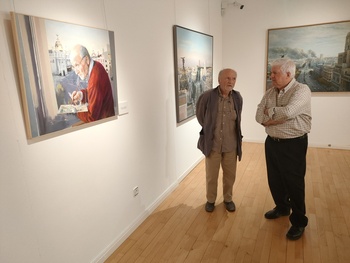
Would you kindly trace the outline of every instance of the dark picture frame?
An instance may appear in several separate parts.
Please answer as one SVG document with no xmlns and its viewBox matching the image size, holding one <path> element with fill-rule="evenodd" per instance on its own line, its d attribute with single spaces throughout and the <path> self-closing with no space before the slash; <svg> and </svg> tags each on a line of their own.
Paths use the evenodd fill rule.
<svg viewBox="0 0 350 263">
<path fill-rule="evenodd" d="M 88 121 L 83 121 L 78 118 L 79 112 L 90 112 L 89 101 L 82 105 L 75 105 L 72 100 L 72 92 L 88 88 L 88 81 L 80 79 L 74 69 L 74 65 L 70 58 L 73 46 L 82 45 L 86 48 L 95 65 L 101 64 L 101 69 L 97 75 L 102 77 L 112 85 L 108 88 L 110 97 L 109 104 L 110 112 L 114 112 L 105 119 L 115 119 L 118 113 L 117 85 L 115 53 L 114 32 L 108 30 L 95 28 L 12 12 L 11 18 L 19 77 L 22 102 L 27 138 L 32 139 L 60 131 L 68 132 L 74 130 L 73 127 L 85 125 Z"/>
<path fill-rule="evenodd" d="M 175 77 L 176 110 L 177 122 L 178 124 L 194 116 L 196 111 L 196 103 L 200 95 L 207 90 L 213 88 L 213 36 L 186 28 L 178 25 L 173 25 L 174 45 Z"/>
<path fill-rule="evenodd" d="M 350 92 L 350 21 L 335 22 L 300 26 L 268 29 L 267 36 L 268 40 L 267 49 L 267 55 L 266 90 L 271 86 L 271 82 L 269 78 L 271 69 L 270 64 L 273 60 L 283 57 L 287 57 L 291 59 L 295 62 L 297 67 L 296 74 L 296 79 L 300 82 L 308 85 L 312 92 Z"/>
</svg>

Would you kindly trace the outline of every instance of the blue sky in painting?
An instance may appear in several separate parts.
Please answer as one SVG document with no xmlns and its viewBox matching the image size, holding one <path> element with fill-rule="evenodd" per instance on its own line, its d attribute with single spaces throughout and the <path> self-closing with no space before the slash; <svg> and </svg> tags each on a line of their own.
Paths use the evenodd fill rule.
<svg viewBox="0 0 350 263">
<path fill-rule="evenodd" d="M 186 29 L 177 26 L 177 42 L 178 60 L 179 58 L 178 65 L 182 67 L 181 57 L 185 57 L 185 67 L 193 67 L 199 65 L 208 67 L 208 66 L 212 67 L 212 58 L 213 38 L 210 36 Z"/>
<path fill-rule="evenodd" d="M 107 43 L 109 43 L 108 30 L 99 29 L 61 22 L 56 21 L 52 20 L 45 20 L 46 31 L 48 44 L 48 48 L 53 48 L 58 35 L 62 45 L 65 50 L 69 50 L 77 44 L 81 44 L 87 47 L 90 53 L 94 51 L 102 51 L 103 48 L 105 52 L 107 48 Z"/>
</svg>

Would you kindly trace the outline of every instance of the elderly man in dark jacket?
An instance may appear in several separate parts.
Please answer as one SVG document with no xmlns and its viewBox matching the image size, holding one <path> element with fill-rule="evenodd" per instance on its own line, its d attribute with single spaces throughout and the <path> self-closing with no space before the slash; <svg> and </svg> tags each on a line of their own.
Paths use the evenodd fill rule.
<svg viewBox="0 0 350 263">
<path fill-rule="evenodd" d="M 218 78 L 219 86 L 205 92 L 199 97 L 196 107 L 196 114 L 198 121 L 202 127 L 198 144 L 198 148 L 204 153 L 206 160 L 206 195 L 207 201 L 205 207 L 206 212 L 212 212 L 215 207 L 215 203 L 217 196 L 217 191 L 219 170 L 221 165 L 223 172 L 223 193 L 224 203 L 227 211 L 232 212 L 236 210 L 235 205 L 232 199 L 232 191 L 236 176 L 237 157 L 241 161 L 242 153 L 241 115 L 243 102 L 242 97 L 238 91 L 233 90 L 236 82 L 237 74 L 235 70 L 231 69 L 224 69 L 219 72 Z"/>
</svg>

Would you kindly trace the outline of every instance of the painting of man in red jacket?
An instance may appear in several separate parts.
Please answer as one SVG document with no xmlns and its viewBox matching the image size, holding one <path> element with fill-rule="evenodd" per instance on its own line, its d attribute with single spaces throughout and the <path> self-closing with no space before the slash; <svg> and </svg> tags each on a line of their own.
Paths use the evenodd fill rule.
<svg viewBox="0 0 350 263">
<path fill-rule="evenodd" d="M 84 103 L 88 103 L 88 112 L 78 112 L 77 115 L 79 119 L 86 123 L 113 116 L 115 115 L 113 95 L 111 84 L 108 74 L 102 64 L 92 59 L 86 47 L 80 45 L 76 45 L 71 52 L 71 57 L 72 67 L 74 71 L 79 77 L 82 80 L 88 81 L 87 87 L 83 89 L 72 92 L 72 100 L 74 104 Z"/>
</svg>

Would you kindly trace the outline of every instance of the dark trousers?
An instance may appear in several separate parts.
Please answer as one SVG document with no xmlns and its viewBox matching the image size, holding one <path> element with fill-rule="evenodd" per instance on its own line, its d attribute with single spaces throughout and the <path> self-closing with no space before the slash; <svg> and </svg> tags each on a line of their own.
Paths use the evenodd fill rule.
<svg viewBox="0 0 350 263">
<path fill-rule="evenodd" d="M 305 179 L 304 181 L 306 170 L 306 156 L 308 144 L 308 139 L 306 135 L 299 138 L 283 140 L 274 139 L 269 136 L 268 135 L 265 141 L 265 153 L 269 187 L 274 201 L 276 205 L 276 209 L 283 212 L 293 209 L 289 219 L 292 225 L 299 227 L 306 227 L 309 219 L 304 215 L 306 214 L 305 201 Z"/>
</svg>

